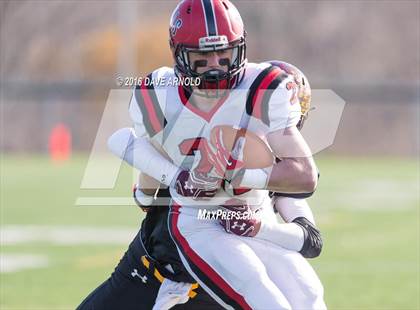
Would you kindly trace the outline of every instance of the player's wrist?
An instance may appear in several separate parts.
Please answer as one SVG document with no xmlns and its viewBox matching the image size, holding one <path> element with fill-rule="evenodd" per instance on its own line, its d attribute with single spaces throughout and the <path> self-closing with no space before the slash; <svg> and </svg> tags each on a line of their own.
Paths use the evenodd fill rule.
<svg viewBox="0 0 420 310">
<path fill-rule="evenodd" d="M 258 231 L 256 231 L 255 236 L 256 237 L 260 238 L 258 239 L 270 240 L 271 237 L 269 236 L 272 236 L 272 226 L 268 222 L 261 219 L 259 224 Z"/>
<path fill-rule="evenodd" d="M 263 169 L 244 169 L 241 176 L 239 181 L 237 185 L 237 187 L 241 188 L 262 189 L 266 189 L 268 182 L 268 173 Z"/>
<path fill-rule="evenodd" d="M 183 168 L 178 168 L 178 170 L 174 174 L 172 179 L 169 185 L 169 187 L 171 187 L 175 188 L 177 180 L 179 179 L 182 174 L 188 173 L 188 171 L 181 169 Z"/>
<path fill-rule="evenodd" d="M 206 174 L 201 173 L 195 170 L 184 170 L 180 169 L 175 179 L 171 184 L 178 194 L 185 197 L 190 197 L 194 199 L 206 199 L 214 197 L 221 184 L 220 178 L 210 177 Z"/>
<path fill-rule="evenodd" d="M 179 174 L 182 170 L 180 168 L 169 162 L 164 165 L 161 167 L 163 172 L 161 175 L 160 183 L 170 186 L 175 182 Z"/>
<path fill-rule="evenodd" d="M 133 197 L 137 205 L 145 211 L 148 211 L 149 208 L 146 207 L 151 207 L 154 201 L 155 200 L 153 195 L 149 195 L 145 193 L 139 188 L 138 184 L 135 184 L 133 190 Z"/>
</svg>

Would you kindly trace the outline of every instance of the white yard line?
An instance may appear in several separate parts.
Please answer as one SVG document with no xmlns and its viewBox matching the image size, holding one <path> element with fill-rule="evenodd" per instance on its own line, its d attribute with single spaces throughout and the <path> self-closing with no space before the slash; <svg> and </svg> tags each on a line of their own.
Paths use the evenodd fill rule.
<svg viewBox="0 0 420 310">
<path fill-rule="evenodd" d="M 16 272 L 27 269 L 44 268 L 48 266 L 49 262 L 47 256 L 43 255 L 21 254 L 0 254 L 0 273 L 9 273 Z"/>
<path fill-rule="evenodd" d="M 134 205 L 133 198 L 131 197 L 78 197 L 75 202 L 76 207 L 77 206 L 132 206 Z"/>
<path fill-rule="evenodd" d="M 14 245 L 19 244 L 40 242 L 57 245 L 72 245 L 95 244 L 114 244 L 118 245 L 123 244 L 127 245 L 134 237 L 138 231 L 138 228 L 128 228 L 116 227 L 104 228 L 90 227 L 68 226 L 46 226 L 24 225 L 7 225 L 0 228 L 0 245 Z"/>
<path fill-rule="evenodd" d="M 107 228 L 89 227 L 75 226 L 46 226 L 24 225 L 7 225 L 0 228 L 0 243 L 2 246 L 37 243 L 68 246 L 75 245 L 95 245 L 99 244 L 116 245 L 128 245 L 138 231 L 138 228 L 109 227 Z M 18 272 L 22 270 L 38 268 L 44 268 L 49 266 L 49 261 L 47 255 L 23 254 L 5 254 L 3 248 L 0 257 L 0 273 L 9 273 Z"/>
</svg>

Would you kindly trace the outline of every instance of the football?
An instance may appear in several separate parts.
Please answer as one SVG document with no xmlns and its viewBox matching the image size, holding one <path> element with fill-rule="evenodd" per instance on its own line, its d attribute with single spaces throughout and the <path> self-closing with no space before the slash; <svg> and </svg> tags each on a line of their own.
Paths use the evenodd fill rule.
<svg viewBox="0 0 420 310">
<path fill-rule="evenodd" d="M 245 168 L 250 169 L 264 168 L 272 166 L 275 159 L 270 149 L 266 143 L 254 133 L 246 129 L 240 128 L 236 128 L 226 125 L 222 125 L 212 128 L 210 136 L 210 141 L 213 147 L 217 147 L 216 139 L 218 135 L 221 139 L 223 144 L 228 151 L 232 153 L 235 147 L 237 147 L 239 143 L 243 143 L 243 156 L 242 160 L 245 164 Z M 230 155 L 234 157 L 235 153 Z"/>
</svg>

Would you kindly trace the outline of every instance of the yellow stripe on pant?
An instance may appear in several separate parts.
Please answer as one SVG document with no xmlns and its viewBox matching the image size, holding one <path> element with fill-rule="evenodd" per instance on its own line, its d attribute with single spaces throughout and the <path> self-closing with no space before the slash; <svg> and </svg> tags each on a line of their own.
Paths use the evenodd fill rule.
<svg viewBox="0 0 420 310">
<path fill-rule="evenodd" d="M 199 287 L 198 283 L 193 283 L 190 290 L 188 294 L 189 297 L 192 298 L 196 297 L 197 293 L 197 292 L 193 291 Z M 154 268 L 153 273 L 153 274 L 157 280 L 161 283 L 162 283 L 165 278 L 164 278 L 156 268 Z M 148 269 L 150 269 L 150 263 L 146 256 L 142 256 L 141 259 L 142 262 L 144 266 Z"/>
</svg>

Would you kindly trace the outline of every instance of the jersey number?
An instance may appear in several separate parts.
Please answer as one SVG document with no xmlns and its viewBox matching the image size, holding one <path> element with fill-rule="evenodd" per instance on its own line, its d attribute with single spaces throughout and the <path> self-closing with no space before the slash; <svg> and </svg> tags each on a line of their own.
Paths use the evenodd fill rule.
<svg viewBox="0 0 420 310">
<path fill-rule="evenodd" d="M 197 138 L 193 138 L 184 140 L 179 146 L 180 151 L 182 155 L 195 156 L 197 151 L 201 152 L 200 153 L 200 161 L 196 169 L 198 172 L 207 174 L 214 168 L 210 160 L 210 156 L 212 156 L 213 152 L 211 148 L 208 143 L 207 139 L 202 137 Z M 233 195 L 240 195 L 250 191 L 250 189 L 244 188 L 239 188 L 237 189 L 233 189 Z M 223 183 L 223 187 L 225 186 Z"/>
<path fill-rule="evenodd" d="M 210 161 L 209 157 L 213 153 L 208 143 L 207 139 L 200 137 L 197 138 L 193 138 L 182 141 L 179 147 L 181 154 L 184 155 L 195 156 L 197 151 L 199 151 L 201 159 L 197 167 L 196 168 L 198 172 L 206 174 L 212 170 L 213 166 Z"/>
</svg>

